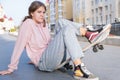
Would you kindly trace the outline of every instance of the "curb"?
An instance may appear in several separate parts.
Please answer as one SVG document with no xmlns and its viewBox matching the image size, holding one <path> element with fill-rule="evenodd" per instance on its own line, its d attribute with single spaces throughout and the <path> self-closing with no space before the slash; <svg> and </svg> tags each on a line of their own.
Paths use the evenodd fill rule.
<svg viewBox="0 0 120 80">
<path fill-rule="evenodd" d="M 120 46 L 120 36 L 108 36 L 105 40 L 101 42 L 102 44 L 109 45 Z M 89 42 L 88 41 L 85 37 L 78 37 L 79 41 Z"/>
</svg>

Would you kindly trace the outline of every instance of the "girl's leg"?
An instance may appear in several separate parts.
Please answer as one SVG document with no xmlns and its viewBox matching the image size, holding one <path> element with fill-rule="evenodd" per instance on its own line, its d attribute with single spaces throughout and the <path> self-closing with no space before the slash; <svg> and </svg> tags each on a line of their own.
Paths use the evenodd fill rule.
<svg viewBox="0 0 120 80">
<path fill-rule="evenodd" d="M 53 71 L 60 63 L 61 65 L 61 62 L 65 53 L 64 52 L 66 47 L 66 50 L 68 50 L 69 55 L 75 65 L 75 78 L 76 76 L 79 77 L 86 77 L 86 78 L 90 76 L 85 72 L 87 70 L 83 71 L 83 69 L 86 69 L 84 68 L 82 69 L 82 65 L 81 65 L 82 63 L 80 59 L 83 55 L 82 49 L 81 46 L 80 46 L 76 36 L 77 32 L 77 28 L 76 28 L 72 25 L 74 24 L 68 21 L 63 22 L 65 23 L 59 23 L 62 24 L 66 24 L 64 25 L 63 26 L 63 27 L 57 30 L 56 33 L 57 33 L 54 39 L 52 40 L 43 54 L 40 60 L 38 68 L 41 70 L 46 71 Z M 77 70 L 78 69 L 80 70 Z"/>
<path fill-rule="evenodd" d="M 61 62 L 63 58 L 65 49 L 65 45 L 63 39 L 63 30 L 60 30 L 62 31 L 58 31 L 60 32 L 56 34 L 53 40 L 51 40 L 51 41 L 48 45 L 48 46 L 44 52 L 43 53 L 42 57 L 40 59 L 39 63 L 38 68 L 43 71 L 53 71 Z"/>
<path fill-rule="evenodd" d="M 65 45 L 69 52 L 70 57 L 72 60 L 75 66 L 74 75 L 74 77 L 78 79 L 78 78 L 82 77 L 87 78 L 97 78 L 95 76 L 91 75 L 91 74 L 87 69 L 83 63 L 81 62 L 80 58 L 81 58 L 83 54 L 82 49 L 78 41 L 75 32 L 76 34 L 75 30 L 76 32 L 75 28 L 71 27 L 70 29 L 70 27 L 66 27 L 66 28 L 64 32 L 64 39 Z"/>
<path fill-rule="evenodd" d="M 63 58 L 65 50 L 65 46 L 67 51 L 68 50 L 67 52 L 69 52 L 69 55 L 75 64 L 74 60 L 78 61 L 75 63 L 78 63 L 76 64 L 81 63 L 80 59 L 83 55 L 82 50 L 77 39 L 76 34 L 80 33 L 79 32 L 79 29 L 78 29 L 72 25 L 76 25 L 71 22 L 66 20 L 60 20 L 59 22 L 58 20 L 58 24 L 60 24 L 56 26 L 59 28 L 56 28 L 56 33 L 57 33 L 54 38 L 50 43 L 45 51 L 42 56 L 39 63 L 39 69 L 42 70 L 53 71 L 61 62 Z M 61 24 L 60 21 L 62 22 Z M 62 24 L 62 27 L 61 25 Z"/>
<path fill-rule="evenodd" d="M 75 31 L 76 35 L 83 35 L 79 32 L 81 32 L 80 29 L 82 26 L 82 29 L 83 30 L 83 24 L 78 23 L 74 22 L 64 19 L 59 19 L 56 23 L 55 29 L 55 33 L 59 32 L 59 30 L 60 30 L 65 27 L 66 27 L 66 26 L 75 28 Z M 82 34 L 84 32 L 82 31 Z"/>
<path fill-rule="evenodd" d="M 76 64 L 77 65 L 81 63 L 81 60 L 80 62 L 79 58 L 76 57 L 78 56 L 74 56 L 78 54 L 72 54 L 75 53 L 82 53 L 82 50 L 77 39 L 77 36 L 75 35 L 85 35 L 86 29 L 82 27 L 84 25 L 82 24 L 81 24 L 69 21 L 69 20 L 64 19 L 60 19 L 56 25 L 57 25 L 56 28 L 56 33 L 60 31 L 58 30 L 61 30 L 63 27 L 65 29 L 66 28 L 65 32 L 64 30 L 64 36 L 65 34 L 64 39 L 65 43 L 67 44 L 66 47 L 71 56 L 72 59 L 75 65 Z M 78 59 L 73 59 L 76 58 Z M 83 33 L 80 33 L 81 32 Z M 71 43 L 72 42 L 74 43 Z"/>
</svg>

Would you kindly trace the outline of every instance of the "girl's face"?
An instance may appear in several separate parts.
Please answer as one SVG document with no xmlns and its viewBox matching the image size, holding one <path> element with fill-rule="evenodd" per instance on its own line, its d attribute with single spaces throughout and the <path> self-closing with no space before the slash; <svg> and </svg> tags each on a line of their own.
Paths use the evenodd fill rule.
<svg viewBox="0 0 120 80">
<path fill-rule="evenodd" d="M 31 12 L 32 18 L 35 22 L 35 23 L 39 24 L 37 23 L 43 23 L 45 18 L 45 8 L 42 6 L 40 7 L 35 11 L 32 13 Z"/>
</svg>

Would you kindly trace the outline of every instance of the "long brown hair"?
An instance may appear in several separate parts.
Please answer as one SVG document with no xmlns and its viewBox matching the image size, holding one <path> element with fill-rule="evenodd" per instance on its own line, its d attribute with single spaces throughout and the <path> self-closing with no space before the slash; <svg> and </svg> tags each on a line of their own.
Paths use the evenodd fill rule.
<svg viewBox="0 0 120 80">
<path fill-rule="evenodd" d="M 44 5 L 45 4 L 39 1 L 33 1 L 29 7 L 28 12 L 29 15 L 24 17 L 23 22 L 27 19 L 29 18 L 32 19 L 32 17 L 31 13 L 32 13 L 38 9 L 38 8 L 42 6 L 42 8 L 43 6 L 46 12 L 46 6 Z M 43 24 L 44 28 L 46 25 L 46 21 L 44 19 L 44 26 Z"/>
</svg>

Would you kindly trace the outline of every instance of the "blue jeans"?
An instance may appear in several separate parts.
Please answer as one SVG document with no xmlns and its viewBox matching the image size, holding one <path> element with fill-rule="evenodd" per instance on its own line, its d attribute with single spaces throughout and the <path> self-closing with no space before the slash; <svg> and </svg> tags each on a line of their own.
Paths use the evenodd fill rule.
<svg viewBox="0 0 120 80">
<path fill-rule="evenodd" d="M 55 35 L 53 39 L 48 45 L 48 46 L 45 50 L 41 58 L 40 59 L 38 66 L 39 69 L 43 71 L 54 71 L 52 70 L 56 69 L 57 66 L 61 64 L 61 62 L 63 59 L 63 58 L 65 54 L 67 58 L 71 58 L 72 61 L 74 61 L 74 60 L 79 58 L 80 59 L 83 55 L 82 49 L 77 38 L 77 35 L 80 35 L 80 26 L 81 28 L 82 24 L 80 24 L 66 20 L 67 19 L 61 19 L 57 21 L 55 27 Z"/>
</svg>

